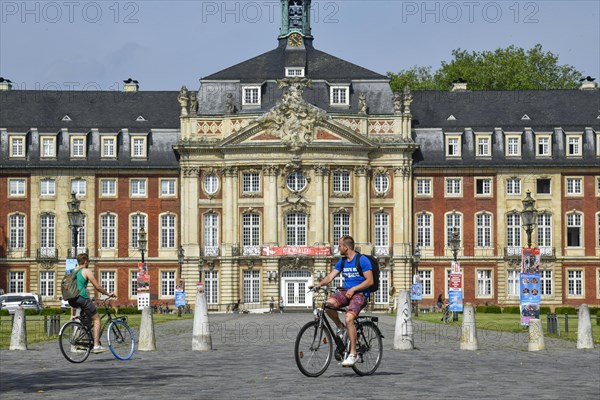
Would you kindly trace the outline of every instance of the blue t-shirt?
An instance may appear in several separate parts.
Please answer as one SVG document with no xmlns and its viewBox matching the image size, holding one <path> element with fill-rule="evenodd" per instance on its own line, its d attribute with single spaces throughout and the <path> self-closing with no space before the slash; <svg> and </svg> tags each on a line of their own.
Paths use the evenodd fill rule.
<svg viewBox="0 0 600 400">
<path fill-rule="evenodd" d="M 354 287 L 364 282 L 365 278 L 361 276 L 356 268 L 356 262 L 358 255 L 360 254 L 356 253 L 353 259 L 349 262 L 345 257 L 337 261 L 335 269 L 342 272 L 344 279 L 344 288 L 349 289 Z M 372 265 L 367 257 L 360 257 L 360 265 L 363 272 L 372 270 Z M 370 295 L 370 289 L 367 288 L 361 291 L 368 299 Z M 342 261 L 345 260 L 344 268 L 343 273 L 342 270 Z"/>
</svg>

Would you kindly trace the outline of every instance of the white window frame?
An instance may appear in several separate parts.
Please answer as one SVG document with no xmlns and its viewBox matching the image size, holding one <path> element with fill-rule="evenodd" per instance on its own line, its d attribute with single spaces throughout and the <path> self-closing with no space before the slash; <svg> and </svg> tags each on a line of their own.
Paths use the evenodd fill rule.
<svg viewBox="0 0 600 400">
<path fill-rule="evenodd" d="M 566 294 L 568 298 L 585 298 L 585 275 L 583 269 L 572 269 L 568 268 L 570 269 L 566 269 Z"/>
<path fill-rule="evenodd" d="M 506 246 L 510 248 L 520 248 L 522 242 L 521 237 L 522 223 L 520 214 L 516 213 L 510 213 L 506 215 Z"/>
<path fill-rule="evenodd" d="M 553 282 L 553 270 L 540 270 L 540 296 L 549 296 L 553 295 L 553 291 L 554 287 Z"/>
<path fill-rule="evenodd" d="M 40 227 L 39 231 L 40 235 L 40 249 L 47 249 L 46 251 L 42 250 L 43 253 L 49 255 L 55 252 L 56 244 L 56 216 L 52 214 L 48 213 L 40 214 Z"/>
<path fill-rule="evenodd" d="M 160 180 L 159 178 L 160 190 L 160 197 L 168 197 L 170 198 L 177 197 L 177 179 L 175 178 L 161 178 Z M 167 189 L 165 192 L 165 185 L 167 185 L 166 189 Z"/>
<path fill-rule="evenodd" d="M 79 197 L 85 197 L 87 193 L 87 182 L 85 179 L 81 178 L 76 178 L 71 180 L 71 193 L 75 192 L 76 196 Z"/>
<path fill-rule="evenodd" d="M 493 270 L 484 268 L 477 268 L 475 274 L 476 272 L 476 298 L 492 298 L 494 294 L 493 278 Z"/>
<path fill-rule="evenodd" d="M 8 216 L 8 222 L 9 232 L 8 245 L 10 250 L 24 250 L 26 241 L 26 215 L 21 213 L 15 213 Z"/>
<path fill-rule="evenodd" d="M 383 211 L 385 212 L 376 212 L 374 215 L 374 247 L 389 247 L 390 239 L 390 213 Z"/>
<path fill-rule="evenodd" d="M 244 248 L 249 247 L 253 247 L 260 246 L 260 242 L 261 226 L 260 222 L 261 218 L 259 213 L 244 213 L 242 216 L 242 244 Z"/>
<path fill-rule="evenodd" d="M 422 286 L 422 296 L 425 298 L 433 298 L 434 291 L 433 282 L 433 271 L 430 269 L 418 269 L 417 273 L 421 280 Z"/>
<path fill-rule="evenodd" d="M 288 77 L 304 77 L 305 75 L 305 69 L 302 67 L 286 67 L 285 70 L 285 76 Z"/>
<path fill-rule="evenodd" d="M 349 104 L 350 90 L 350 86 L 343 86 L 338 85 L 330 87 L 330 106 L 348 106 Z"/>
<path fill-rule="evenodd" d="M 374 182 L 373 183 L 375 191 L 380 194 L 383 194 L 388 192 L 390 188 L 390 181 L 389 177 L 387 173 L 377 173 L 374 178 Z"/>
<path fill-rule="evenodd" d="M 77 135 L 79 136 L 70 136 L 70 158 L 86 158 L 87 154 L 86 149 L 86 136 Z"/>
<path fill-rule="evenodd" d="M 576 177 L 570 176 L 565 178 L 565 192 L 566 196 L 573 196 L 580 197 L 584 195 L 584 181 L 583 177 Z"/>
<path fill-rule="evenodd" d="M 26 135 L 10 135 L 9 140 L 10 158 L 26 158 Z"/>
<path fill-rule="evenodd" d="M 491 135 L 476 135 L 476 157 L 491 157 Z"/>
<path fill-rule="evenodd" d="M 176 282 L 176 274 L 177 274 L 176 270 L 160 270 L 160 298 L 174 298 L 175 294 Z"/>
<path fill-rule="evenodd" d="M 147 197 L 148 190 L 147 183 L 148 185 L 147 178 L 130 178 L 130 197 L 134 197 L 138 198 L 143 197 Z"/>
<path fill-rule="evenodd" d="M 537 178 L 536 181 L 536 195 L 540 196 L 548 196 L 552 194 L 552 180 L 551 178 L 547 178 L 543 177 L 545 178 Z M 538 183 L 541 181 L 548 181 L 549 185 L 548 184 L 549 190 L 549 192 L 547 193 L 541 192 L 539 191 L 539 187 Z"/>
<path fill-rule="evenodd" d="M 445 197 L 462 197 L 463 193 L 463 177 L 446 177 L 445 180 Z"/>
<path fill-rule="evenodd" d="M 99 178 L 99 187 L 100 197 L 110 197 L 112 198 L 117 197 L 118 185 L 118 178 Z M 109 190 L 105 191 L 105 182 L 107 186 L 106 189 L 112 189 L 112 191 Z"/>
<path fill-rule="evenodd" d="M 485 212 L 476 213 L 475 218 L 476 231 L 475 233 L 476 247 L 481 248 L 491 248 L 493 244 L 492 229 L 493 217 L 491 213 L 483 211 Z"/>
<path fill-rule="evenodd" d="M 416 223 L 416 233 L 417 245 L 422 248 L 428 248 L 432 247 L 433 243 L 433 214 L 426 212 L 418 213 L 417 214 L 415 219 Z"/>
<path fill-rule="evenodd" d="M 219 214 L 212 212 L 203 214 L 203 241 L 205 252 L 206 254 L 208 248 L 210 253 L 212 251 L 217 251 L 218 255 L 219 239 Z"/>
<path fill-rule="evenodd" d="M 218 282 L 218 271 L 214 270 L 212 271 L 204 271 L 204 277 L 205 289 L 207 304 L 218 304 L 219 285 Z"/>
<path fill-rule="evenodd" d="M 148 218 L 146 214 L 140 213 L 134 213 L 130 215 L 130 226 L 129 233 L 130 231 L 129 238 L 130 238 L 129 243 L 129 249 L 138 249 L 139 246 L 138 243 L 140 229 L 143 227 L 146 232 L 148 232 Z"/>
<path fill-rule="evenodd" d="M 138 280 L 137 282 L 138 271 L 136 270 L 129 270 L 129 298 L 133 298 L 137 297 L 138 291 Z"/>
<path fill-rule="evenodd" d="M 565 246 L 568 248 L 584 248 L 584 218 L 583 213 L 576 211 L 567 212 L 565 220 L 566 222 L 566 227 Z M 578 229 L 579 232 L 578 237 L 578 245 L 569 245 L 569 228 Z"/>
<path fill-rule="evenodd" d="M 332 174 L 332 189 L 334 193 L 350 193 L 351 187 L 350 171 L 334 171 Z"/>
<path fill-rule="evenodd" d="M 462 241 L 463 233 L 463 214 L 456 212 L 450 212 L 445 214 L 445 242 L 447 247 L 450 247 L 450 242 L 448 241 L 452 238 L 455 228 L 459 229 L 458 230 L 459 236 L 461 239 L 461 243 L 465 243 Z"/>
<path fill-rule="evenodd" d="M 493 178 L 491 177 L 477 177 L 473 180 L 475 180 L 475 186 L 474 190 L 475 194 L 475 197 L 489 197 L 493 196 Z M 482 181 L 483 188 L 483 192 L 482 193 L 478 193 L 478 181 Z M 486 182 L 487 180 L 487 188 L 485 182 Z"/>
<path fill-rule="evenodd" d="M 553 237 L 552 226 L 552 214 L 548 213 L 539 213 L 537 219 L 537 223 L 536 227 L 537 231 L 537 243 L 538 247 L 543 248 L 552 248 L 552 241 Z"/>
<path fill-rule="evenodd" d="M 506 148 L 505 157 L 520 157 L 521 155 L 522 140 L 521 135 L 505 135 L 505 144 Z"/>
<path fill-rule="evenodd" d="M 106 213 L 100 215 L 100 247 L 103 249 L 115 249 L 117 241 L 117 216 L 114 214 L 110 214 Z"/>
<path fill-rule="evenodd" d="M 56 136 L 40 136 L 40 158 L 56 158 L 56 151 L 57 153 L 56 144 Z"/>
<path fill-rule="evenodd" d="M 117 271 L 113 270 L 100 270 L 100 280 L 99 284 L 110 293 L 114 293 L 117 294 Z"/>
<path fill-rule="evenodd" d="M 336 244 L 334 246 L 334 253 L 339 254 L 339 248 L 338 250 L 337 240 L 343 236 L 350 236 L 351 221 L 351 217 L 349 213 L 345 212 L 337 212 L 333 214 L 333 225 L 332 223 L 333 230 L 333 238 Z"/>
<path fill-rule="evenodd" d="M 242 106 L 260 106 L 262 98 L 261 89 L 261 85 L 252 85 L 250 86 L 243 86 L 242 91 Z"/>
<path fill-rule="evenodd" d="M 147 136 L 131 136 L 130 140 L 131 146 L 131 159 L 147 159 Z"/>
<path fill-rule="evenodd" d="M 460 158 L 462 155 L 462 147 L 461 143 L 462 135 L 451 134 L 453 135 L 445 135 L 445 154 L 447 158 Z"/>
<path fill-rule="evenodd" d="M 260 303 L 260 270 L 243 270 L 243 304 L 255 304 Z"/>
<path fill-rule="evenodd" d="M 86 232 L 87 216 L 84 214 L 81 221 L 82 225 L 78 228 L 77 235 L 77 248 L 76 253 L 78 254 L 83 252 L 87 252 L 86 247 Z M 70 239 L 71 247 L 74 247 L 74 241 L 73 243 L 72 235 L 70 235 Z"/>
<path fill-rule="evenodd" d="M 213 195 L 217 193 L 219 189 L 219 179 L 218 175 L 214 173 L 210 173 L 205 175 L 203 181 L 203 189 L 207 195 Z"/>
<path fill-rule="evenodd" d="M 54 197 L 56 194 L 56 180 L 52 178 L 42 178 L 44 179 L 40 179 L 40 196 L 43 197 Z"/>
<path fill-rule="evenodd" d="M 40 271 L 40 282 L 39 291 L 41 297 L 54 297 L 55 293 L 55 271 Z"/>
<path fill-rule="evenodd" d="M 175 214 L 166 213 L 168 214 L 161 214 L 159 218 L 160 218 L 160 229 L 161 233 L 160 238 L 161 238 L 160 247 L 163 249 L 175 249 L 177 246 L 177 218 Z"/>
<path fill-rule="evenodd" d="M 8 178 L 8 197 L 27 197 L 27 178 Z"/>
<path fill-rule="evenodd" d="M 433 187 L 432 178 L 416 178 L 415 187 L 415 192 L 417 196 L 422 196 L 431 197 L 433 194 Z"/>
<path fill-rule="evenodd" d="M 8 289 L 8 293 L 25 293 L 25 271 L 8 271 L 8 280 L 7 285 Z"/>
<path fill-rule="evenodd" d="M 567 157 L 581 157 L 583 149 L 582 146 L 582 134 L 567 134 L 566 137 L 565 149 Z"/>
<path fill-rule="evenodd" d="M 260 172 L 254 171 L 248 171 L 242 173 L 242 192 L 246 194 L 255 194 L 260 193 L 261 189 L 261 176 Z"/>
<path fill-rule="evenodd" d="M 507 297 L 520 297 L 520 270 L 507 270 Z"/>
<path fill-rule="evenodd" d="M 101 157 L 111 159 L 117 158 L 117 136 L 111 136 L 105 137 L 104 135 L 101 139 L 101 143 L 102 149 Z"/>
<path fill-rule="evenodd" d="M 521 178 L 512 177 L 506 179 L 506 195 L 509 196 L 519 196 L 521 195 L 522 187 L 522 182 Z"/>
<path fill-rule="evenodd" d="M 380 270 L 379 285 L 379 290 L 375 294 L 375 304 L 384 304 L 389 305 L 389 290 L 390 284 L 389 275 L 390 277 L 389 271 L 385 270 Z M 341 274 L 337 275 L 340 276 Z"/>
<path fill-rule="evenodd" d="M 306 188 L 308 184 L 308 181 L 305 175 L 302 171 L 295 171 L 291 173 L 286 177 L 286 185 L 289 190 L 293 192 L 300 192 Z"/>
<path fill-rule="evenodd" d="M 286 246 L 307 246 L 308 240 L 308 216 L 303 213 L 290 213 L 285 216 L 286 220 Z"/>
<path fill-rule="evenodd" d="M 536 153 L 536 157 L 552 157 L 552 136 L 546 134 L 544 135 L 536 135 L 536 147 L 535 149 Z M 544 144 L 543 141 L 548 141 Z"/>
</svg>

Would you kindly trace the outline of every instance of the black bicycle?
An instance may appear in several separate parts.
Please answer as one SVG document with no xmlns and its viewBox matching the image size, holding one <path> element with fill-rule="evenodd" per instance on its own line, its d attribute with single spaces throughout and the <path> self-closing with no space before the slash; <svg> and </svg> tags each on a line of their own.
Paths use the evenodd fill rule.
<svg viewBox="0 0 600 400">
<path fill-rule="evenodd" d="M 442 313 L 443 313 L 441 320 L 443 322 L 447 324 L 450 323 L 451 319 L 451 314 L 449 304 L 446 304 L 443 309 Z"/>
<path fill-rule="evenodd" d="M 310 289 L 321 302 L 320 306 L 313 308 L 315 319 L 302 327 L 296 339 L 295 346 L 295 359 L 300 372 L 309 377 L 318 377 L 326 371 L 333 357 L 340 362 L 347 357 L 350 349 L 350 344 L 346 334 L 344 339 L 336 335 L 326 316 L 325 309 L 346 312 L 344 308 L 340 309 L 328 306 L 326 300 L 332 291 L 326 287 Z M 357 342 L 356 346 L 358 359 L 356 363 L 352 368 L 359 376 L 370 375 L 376 371 L 381 361 L 383 352 L 382 340 L 383 336 L 377 326 L 378 318 L 370 316 L 359 316 L 355 321 L 357 333 Z"/>
<path fill-rule="evenodd" d="M 92 330 L 92 321 L 83 311 L 81 315 L 63 325 L 60 330 L 59 335 L 59 345 L 62 353 L 67 360 L 73 363 L 80 363 L 86 360 L 94 346 Z M 113 314 L 110 305 L 109 298 L 103 300 L 104 313 L 101 317 L 101 321 L 106 319 L 102 325 L 100 336 L 101 338 L 104 331 L 107 330 L 107 336 L 108 346 L 113 355 L 120 360 L 127 360 L 131 358 L 135 349 L 135 344 L 134 333 L 127 323 L 127 317 Z"/>
</svg>

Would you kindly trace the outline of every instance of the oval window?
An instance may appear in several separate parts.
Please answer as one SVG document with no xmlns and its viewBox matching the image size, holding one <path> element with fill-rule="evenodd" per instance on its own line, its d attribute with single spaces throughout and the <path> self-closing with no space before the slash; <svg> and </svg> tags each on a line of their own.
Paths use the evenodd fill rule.
<svg viewBox="0 0 600 400">
<path fill-rule="evenodd" d="M 377 174 L 375 177 L 375 183 L 374 181 L 375 189 L 378 193 L 384 193 L 388 191 L 389 187 L 389 180 L 387 175 L 385 174 Z"/>
<path fill-rule="evenodd" d="M 204 177 L 204 189 L 207 194 L 215 194 L 218 190 L 218 186 L 219 182 L 218 178 L 216 174 L 209 174 Z"/>
<path fill-rule="evenodd" d="M 307 180 L 303 173 L 301 172 L 295 172 L 288 175 L 287 180 L 287 185 L 290 190 L 296 192 L 303 190 L 306 186 L 307 184 Z"/>
</svg>

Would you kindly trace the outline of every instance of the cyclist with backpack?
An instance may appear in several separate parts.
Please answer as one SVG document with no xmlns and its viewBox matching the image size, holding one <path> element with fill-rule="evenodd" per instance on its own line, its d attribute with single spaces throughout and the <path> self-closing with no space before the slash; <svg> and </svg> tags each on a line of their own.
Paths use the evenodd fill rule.
<svg viewBox="0 0 600 400">
<path fill-rule="evenodd" d="M 89 265 L 89 258 L 87 254 L 83 253 L 77 256 L 78 267 L 70 273 L 76 274 L 76 280 L 79 290 L 79 294 L 75 297 L 67 299 L 72 308 L 81 308 L 82 312 L 85 312 L 93 322 L 93 334 L 94 346 L 91 353 L 100 353 L 107 350 L 100 345 L 99 339 L 101 327 L 100 317 L 94 304 L 89 297 L 87 290 L 88 282 L 91 282 L 97 291 L 110 297 L 114 297 L 114 293 L 110 293 L 104 289 L 99 285 L 92 272 L 88 269 Z"/>
<path fill-rule="evenodd" d="M 350 236 L 344 236 L 338 240 L 339 251 L 342 256 L 331 273 L 321 280 L 319 284 L 313 285 L 317 288 L 328 284 L 338 275 L 342 272 L 344 279 L 344 288 L 331 296 L 327 301 L 328 305 L 336 308 L 347 307 L 345 325 L 340 321 L 337 311 L 328 309 L 327 313 L 337 327 L 337 334 L 341 336 L 347 334 L 350 341 L 350 351 L 346 359 L 342 363 L 343 367 L 352 367 L 357 362 L 357 353 L 356 348 L 357 334 L 354 322 L 361 310 L 367 305 L 372 287 L 375 283 L 372 263 L 369 257 L 356 252 L 354 239 Z"/>
</svg>

